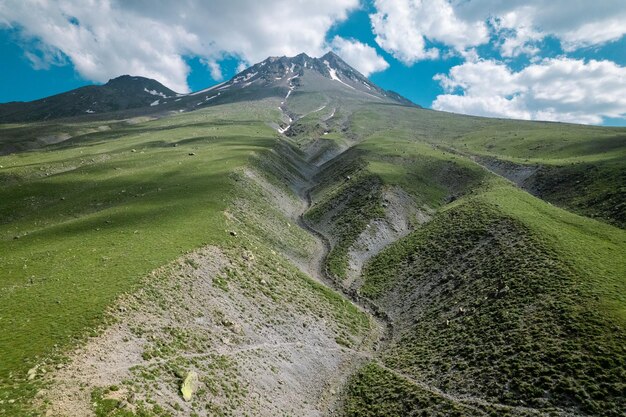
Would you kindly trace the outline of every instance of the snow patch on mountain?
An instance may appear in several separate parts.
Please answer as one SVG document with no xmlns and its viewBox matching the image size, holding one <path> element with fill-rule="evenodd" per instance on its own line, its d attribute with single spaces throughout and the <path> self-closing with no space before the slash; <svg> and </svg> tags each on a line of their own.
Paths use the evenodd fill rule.
<svg viewBox="0 0 626 417">
<path fill-rule="evenodd" d="M 189 96 L 193 96 L 205 93 L 212 90 L 224 85 L 227 82 L 223 82 L 221 83 L 216 85 L 199 91 L 192 93 L 189 94 Z"/>
<path fill-rule="evenodd" d="M 329 71 L 331 79 L 339 82 L 348 87 L 352 89 L 356 89 L 355 88 L 349 85 L 344 82 L 337 76 L 337 72 L 336 69 L 332 68 L 329 62 L 325 60 L 323 62 L 327 67 Z"/>
<path fill-rule="evenodd" d="M 155 90 L 148 90 L 148 89 L 144 87 L 144 91 L 152 95 L 156 96 L 160 96 L 164 98 L 168 98 L 167 97 L 164 93 L 160 92 L 158 92 Z"/>
</svg>

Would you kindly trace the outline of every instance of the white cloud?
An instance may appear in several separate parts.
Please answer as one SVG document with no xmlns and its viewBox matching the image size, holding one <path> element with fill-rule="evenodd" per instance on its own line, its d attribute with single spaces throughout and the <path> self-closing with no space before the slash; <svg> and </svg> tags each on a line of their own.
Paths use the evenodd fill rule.
<svg viewBox="0 0 626 417">
<path fill-rule="evenodd" d="M 164 0 L 135 0 L 131 2 L 116 0 L 61 0 L 51 1 L 29 0 L 6 0 L 0 2 L 0 26 L 18 27 L 24 36 L 37 40 L 51 50 L 62 51 L 74 65 L 77 71 L 87 79 L 102 82 L 124 73 L 146 76 L 160 81 L 169 87 L 180 92 L 188 91 L 186 80 L 189 69 L 184 60 L 184 55 L 197 55 L 210 64 L 225 55 L 236 56 L 247 62 L 257 62 L 271 55 L 295 55 L 302 52 L 317 56 L 324 52 L 326 34 L 333 24 L 346 18 L 348 11 L 359 6 L 359 0 L 320 0 L 315 2 L 286 0 L 234 0 L 227 2 L 207 2 L 200 0 L 187 0 L 183 3 Z M 36 56 L 45 58 L 45 54 L 40 53 Z"/>
<path fill-rule="evenodd" d="M 473 0 L 468 2 L 455 0 L 457 13 L 462 19 L 481 20 L 493 18 L 497 21 L 496 28 L 509 31 L 503 38 L 502 49 L 503 56 L 513 56 L 523 53 L 538 53 L 537 49 L 533 44 L 549 35 L 558 38 L 565 50 L 573 50 L 583 47 L 598 45 L 619 39 L 626 34 L 626 3 L 622 0 L 583 1 L 561 0 L 552 0 L 548 2 L 541 0 Z"/>
<path fill-rule="evenodd" d="M 482 116 L 503 117 L 536 120 L 546 120 L 593 124 L 602 123 L 603 117 L 626 118 L 626 67 L 622 67 L 610 61 L 587 61 L 565 58 L 542 60 L 515 73 L 502 63 L 486 60 L 463 64 L 452 68 L 448 75 L 438 75 L 434 78 L 439 81 L 447 94 L 439 95 L 432 105 L 434 109 Z"/>
<path fill-rule="evenodd" d="M 427 46 L 428 41 L 439 42 L 453 47 L 459 51 L 484 43 L 488 41 L 488 31 L 486 25 L 479 21 L 470 22 L 458 19 L 453 6 L 446 0 L 375 0 L 376 12 L 370 15 L 372 28 L 379 46 L 403 62 L 410 65 L 420 60 L 434 59 L 440 56 L 439 48 Z"/>
<path fill-rule="evenodd" d="M 30 61 L 33 68 L 37 70 L 45 70 L 54 65 L 63 65 L 67 64 L 67 58 L 57 49 L 48 45 L 38 42 L 36 48 L 24 52 L 26 58 Z"/>
<path fill-rule="evenodd" d="M 559 39 L 564 50 L 570 51 L 583 47 L 598 45 L 619 39 L 626 34 L 626 2 L 622 0 L 583 1 L 559 0 L 477 0 L 375 0 L 376 13 L 369 15 L 377 44 L 401 61 L 409 65 L 421 60 L 438 58 L 443 55 L 439 49 L 429 45 L 429 41 L 444 45 L 462 54 L 468 48 L 488 43 L 491 35 L 497 38 L 496 44 L 504 57 L 512 57 L 522 54 L 534 55 L 540 52 L 536 44 L 550 34 Z"/>
<path fill-rule="evenodd" d="M 366 77 L 375 72 L 383 71 L 390 66 L 382 57 L 378 55 L 376 51 L 373 47 L 352 39 L 345 39 L 336 35 L 330 44 L 331 48 L 349 64 L 355 68 Z"/>
<path fill-rule="evenodd" d="M 222 81 L 223 77 L 222 71 L 220 65 L 214 60 L 204 60 L 204 59 L 200 61 L 209 69 L 211 76 L 212 79 L 218 81 Z"/>
<path fill-rule="evenodd" d="M 239 62 L 237 67 L 236 72 L 239 73 L 243 71 L 249 67 L 250 65 L 251 64 L 246 61 L 243 61 L 243 60 Z"/>
</svg>

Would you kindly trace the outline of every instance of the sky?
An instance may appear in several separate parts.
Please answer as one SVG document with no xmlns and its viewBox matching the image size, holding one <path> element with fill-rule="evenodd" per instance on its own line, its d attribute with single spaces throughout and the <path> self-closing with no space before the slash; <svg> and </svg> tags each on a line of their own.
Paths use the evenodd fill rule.
<svg viewBox="0 0 626 417">
<path fill-rule="evenodd" d="M 270 56 L 294 56 L 301 52 L 318 57 L 331 49 L 382 88 L 393 90 L 424 107 L 472 115 L 604 125 L 626 126 L 626 0 L 228 0 L 0 0 L 0 102 L 33 100 L 89 84 L 101 84 L 123 73 L 153 78 L 179 93 L 199 90 L 229 78 L 241 70 Z"/>
</svg>

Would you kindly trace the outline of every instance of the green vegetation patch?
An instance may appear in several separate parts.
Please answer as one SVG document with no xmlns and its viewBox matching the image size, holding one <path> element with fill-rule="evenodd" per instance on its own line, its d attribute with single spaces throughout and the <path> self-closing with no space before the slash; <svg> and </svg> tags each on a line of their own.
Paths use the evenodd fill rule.
<svg viewBox="0 0 626 417">
<path fill-rule="evenodd" d="M 524 186 L 534 194 L 554 204 L 588 217 L 604 220 L 626 230 L 626 171 L 623 160 L 615 160 L 604 163 L 591 164 L 587 163 L 568 164 L 561 166 L 550 165 L 542 167 L 529 180 Z"/>
<path fill-rule="evenodd" d="M 414 383 L 375 363 L 371 362 L 359 370 L 349 381 L 347 388 L 344 411 L 346 416 L 351 417 L 411 417 L 416 416 L 432 417 L 501 416 L 517 416 L 534 415 L 521 411 L 510 411 L 505 407 L 482 404 L 478 405 L 468 405 L 444 396 Z"/>
<path fill-rule="evenodd" d="M 0 262 L 2 269 L 0 284 L 0 375 L 0 410 L 11 415 L 26 415 L 22 407 L 38 388 L 37 380 L 27 381 L 27 371 L 37 364 L 80 340 L 88 330 L 94 333 L 102 322 L 104 309 L 121 293 L 133 290 L 140 279 L 150 271 L 199 246 L 224 243 L 230 238 L 223 213 L 232 199 L 233 181 L 229 174 L 247 162 L 254 153 L 267 151 L 277 144 L 275 133 L 262 121 L 272 116 L 261 104 L 221 106 L 192 113 L 125 127 L 121 132 L 114 130 L 42 150 L 0 157 L 3 184 L 0 188 Z"/>
<path fill-rule="evenodd" d="M 386 365 L 450 393 L 477 396 L 510 405 L 526 405 L 546 410 L 556 407 L 599 415 L 619 415 L 625 406 L 623 392 L 626 364 L 624 320 L 615 307 L 615 296 L 607 295 L 607 288 L 617 289 L 614 275 L 604 275 L 607 268 L 617 275 L 621 271 L 619 261 L 593 268 L 594 258 L 585 261 L 586 269 L 573 261 L 577 244 L 581 244 L 601 252 L 601 247 L 583 230 L 556 224 L 530 203 L 543 207 L 547 204 L 525 194 L 527 202 L 508 186 L 504 185 L 482 196 L 462 200 L 441 212 L 428 224 L 379 254 L 366 269 L 363 293 L 381 302 L 396 321 L 397 337 L 383 356 Z M 549 227 L 564 231 L 561 235 L 566 244 L 556 244 Z M 586 243 L 573 242 L 568 239 L 587 239 Z"/>
</svg>

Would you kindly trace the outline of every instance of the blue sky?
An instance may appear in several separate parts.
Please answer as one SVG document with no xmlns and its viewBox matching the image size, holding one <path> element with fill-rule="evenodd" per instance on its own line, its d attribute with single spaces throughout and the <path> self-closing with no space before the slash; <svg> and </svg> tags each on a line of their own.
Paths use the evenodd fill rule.
<svg viewBox="0 0 626 417">
<path fill-rule="evenodd" d="M 241 68 L 272 55 L 294 55 L 303 51 L 314 56 L 333 50 L 383 88 L 395 91 L 425 107 L 474 115 L 626 126 L 626 24 L 626 2 L 615 0 L 588 2 L 522 0 L 370 0 L 320 0 L 316 2 L 278 0 L 254 1 L 209 2 L 198 0 L 187 0 L 183 9 L 178 2 L 164 0 L 100 1 L 87 10 L 79 0 L 36 1 L 32 0 L 6 0 L 0 4 L 0 102 L 35 99 L 106 80 L 125 73 L 155 78 L 174 90 L 185 92 L 198 90 L 231 77 Z"/>
</svg>

